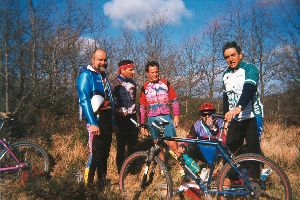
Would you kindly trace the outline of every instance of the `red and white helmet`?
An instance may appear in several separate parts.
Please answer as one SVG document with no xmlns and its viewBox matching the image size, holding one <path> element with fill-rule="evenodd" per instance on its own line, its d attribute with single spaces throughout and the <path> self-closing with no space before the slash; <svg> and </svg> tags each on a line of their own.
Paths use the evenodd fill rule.
<svg viewBox="0 0 300 200">
<path fill-rule="evenodd" d="M 204 103 L 200 105 L 199 108 L 200 113 L 211 112 L 215 112 L 216 110 L 213 104 L 211 103 Z"/>
</svg>

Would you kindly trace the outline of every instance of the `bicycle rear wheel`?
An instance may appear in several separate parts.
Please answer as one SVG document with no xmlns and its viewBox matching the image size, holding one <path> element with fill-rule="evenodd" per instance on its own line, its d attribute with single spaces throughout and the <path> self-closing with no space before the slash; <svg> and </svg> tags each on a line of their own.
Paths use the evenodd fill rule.
<svg viewBox="0 0 300 200">
<path fill-rule="evenodd" d="M 170 175 L 165 164 L 156 156 L 151 161 L 147 162 L 148 158 L 147 152 L 141 151 L 133 154 L 125 160 L 123 164 L 120 172 L 119 181 L 119 187 L 123 197 L 126 199 L 170 199 L 173 193 L 172 180 Z"/>
<path fill-rule="evenodd" d="M 246 154 L 242 154 L 234 158 L 235 162 L 238 164 L 238 168 L 242 171 L 244 175 L 248 177 L 251 182 L 250 184 L 252 189 L 248 195 L 241 197 L 237 195 L 237 191 L 238 192 L 242 192 L 247 191 L 245 184 L 242 180 L 228 163 L 223 167 L 219 175 L 218 186 L 218 190 L 224 192 L 230 191 L 235 194 L 231 194 L 234 196 L 226 197 L 226 199 L 233 199 L 238 196 L 238 198 L 239 199 L 273 199 L 288 200 L 292 199 L 292 192 L 290 184 L 288 178 L 282 169 L 272 160 L 261 155 L 248 153 Z M 221 199 L 225 199 L 222 196 Z"/>
<path fill-rule="evenodd" d="M 36 144 L 29 142 L 19 142 L 14 144 L 9 147 L 15 156 L 22 162 L 26 162 L 26 167 L 20 168 L 16 170 L 8 170 L 4 172 L 1 172 L 0 177 L 0 184 L 6 184 L 12 181 L 19 181 L 24 184 L 29 181 L 30 178 L 48 175 L 50 170 L 49 163 L 49 159 L 48 155 L 44 149 Z M 6 148 L 0 154 L 0 167 L 2 168 L 15 166 L 19 164 L 12 156 Z"/>
</svg>

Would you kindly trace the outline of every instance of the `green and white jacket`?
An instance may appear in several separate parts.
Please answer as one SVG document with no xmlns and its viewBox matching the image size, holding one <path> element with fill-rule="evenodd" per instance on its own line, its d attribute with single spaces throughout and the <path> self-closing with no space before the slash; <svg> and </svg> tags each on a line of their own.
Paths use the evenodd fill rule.
<svg viewBox="0 0 300 200">
<path fill-rule="evenodd" d="M 229 67 L 226 69 L 223 75 L 223 85 L 224 89 L 223 98 L 223 109 L 224 113 L 228 112 L 228 111 L 233 109 L 238 106 L 242 107 L 242 112 L 235 119 L 239 121 L 255 117 L 263 117 L 263 106 L 260 100 L 257 89 L 258 85 L 259 74 L 257 68 L 252 64 L 241 61 L 238 66 L 234 70 Z"/>
</svg>

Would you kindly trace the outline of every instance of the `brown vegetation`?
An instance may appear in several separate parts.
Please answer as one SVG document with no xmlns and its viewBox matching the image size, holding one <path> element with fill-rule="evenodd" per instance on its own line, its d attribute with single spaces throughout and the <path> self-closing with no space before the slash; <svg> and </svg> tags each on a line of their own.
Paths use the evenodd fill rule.
<svg viewBox="0 0 300 200">
<path fill-rule="evenodd" d="M 226 66 L 221 52 L 222 46 L 226 41 L 236 40 L 243 49 L 246 60 L 255 64 L 260 71 L 260 81 L 259 85 L 265 107 L 265 119 L 280 122 L 276 123 L 266 122 L 262 145 L 264 153 L 282 166 L 290 178 L 296 199 L 300 199 L 299 185 L 299 114 L 300 110 L 299 45 L 299 12 L 294 13 L 286 7 L 287 3 L 280 1 L 280 14 L 289 17 L 285 22 L 286 28 L 275 25 L 278 18 L 272 17 L 272 7 L 255 4 L 250 7 L 240 2 L 228 12 L 214 21 L 207 22 L 207 29 L 194 35 L 184 35 L 174 43 L 170 40 L 172 33 L 167 28 L 162 15 L 153 16 L 154 21 L 150 20 L 145 29 L 137 32 L 125 30 L 118 38 L 111 37 L 107 32 L 106 19 L 101 17 L 93 18 L 94 12 L 85 12 L 103 3 L 95 4 L 96 1 L 83 1 L 79 4 L 72 1 L 33 1 L 5 0 L 0 3 L 1 26 L 0 39 L 1 43 L 0 56 L 0 111 L 16 113 L 22 122 L 30 125 L 21 129 L 28 129 L 31 138 L 25 138 L 38 142 L 51 154 L 53 161 L 52 178 L 48 180 L 38 180 L 36 184 L 30 184 L 19 188 L 11 187 L 6 190 L 0 188 L 1 199 L 92 199 L 99 195 L 116 199 L 119 194 L 117 188 L 117 174 L 114 160 L 115 147 L 113 142 L 109 164 L 109 174 L 113 186 L 109 194 L 92 191 L 86 191 L 82 185 L 77 183 L 75 174 L 83 171 L 87 157 L 87 135 L 84 127 L 77 121 L 78 101 L 75 82 L 78 75 L 80 66 L 89 64 L 90 54 L 96 46 L 107 50 L 109 57 L 108 71 L 110 76 L 114 76 L 116 63 L 123 59 L 132 59 L 136 65 L 136 80 L 139 86 L 145 81 L 144 64 L 149 60 L 159 60 L 161 67 L 161 75 L 170 80 L 177 92 L 182 106 L 182 118 L 181 123 L 183 130 L 179 130 L 183 135 L 197 115 L 197 106 L 203 101 L 213 101 L 219 113 L 223 112 L 220 98 L 222 94 L 221 76 Z M 292 1 L 295 11 L 299 10 L 299 3 Z M 58 10 L 60 2 L 66 4 Z M 298 125 L 293 127 L 285 127 L 289 125 Z"/>
<path fill-rule="evenodd" d="M 38 180 L 23 187 L 6 187 L 8 192 L 4 194 L 2 189 L 2 199 L 77 199 L 92 199 L 97 197 L 100 199 L 114 199 L 119 198 L 118 181 L 118 176 L 115 161 L 115 139 L 113 142 L 110 155 L 108 171 L 108 176 L 111 181 L 111 186 L 106 191 L 101 193 L 96 190 L 86 190 L 80 181 L 80 177 L 83 173 L 88 154 L 87 138 L 81 138 L 82 129 L 76 128 L 73 131 L 69 131 L 64 133 L 60 132 L 53 134 L 51 147 L 49 151 L 54 160 L 54 165 L 51 174 L 51 179 L 47 180 Z M 286 128 L 282 125 L 278 123 L 274 123 L 266 122 L 262 142 L 262 148 L 265 155 L 278 163 L 284 170 L 288 176 L 292 186 L 295 199 L 300 198 L 300 182 L 299 175 L 300 169 L 299 162 L 300 127 L 292 127 Z M 179 135 L 184 136 L 185 130 L 179 129 Z"/>
<path fill-rule="evenodd" d="M 265 156 L 269 157 L 279 164 L 283 168 L 285 172 L 288 176 L 292 186 L 294 197 L 294 199 L 300 199 L 300 152 L 299 154 L 300 147 L 300 126 L 294 126 L 287 128 L 281 124 L 277 123 L 266 123 L 264 127 L 264 131 L 262 141 L 262 148 Z"/>
</svg>

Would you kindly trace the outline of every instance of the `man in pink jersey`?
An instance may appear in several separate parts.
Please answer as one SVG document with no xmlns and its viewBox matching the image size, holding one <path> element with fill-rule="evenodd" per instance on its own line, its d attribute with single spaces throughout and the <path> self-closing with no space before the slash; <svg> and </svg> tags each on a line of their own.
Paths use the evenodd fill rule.
<svg viewBox="0 0 300 200">
<path fill-rule="evenodd" d="M 146 64 L 145 69 L 148 79 L 144 84 L 140 96 L 140 117 L 141 123 L 145 123 L 147 117 L 148 123 L 149 124 L 156 120 L 161 121 L 160 117 L 166 120 L 171 124 L 165 126 L 164 137 L 176 137 L 176 132 L 175 127 L 178 127 L 179 123 L 179 116 L 180 114 L 179 103 L 176 92 L 167 80 L 162 78 L 161 80 L 159 77 L 159 63 L 155 61 L 151 61 Z M 170 148 L 178 155 L 181 155 L 177 150 L 178 147 L 176 141 L 166 141 Z M 158 133 L 154 130 L 150 129 L 150 134 L 154 140 L 158 138 Z M 169 105 L 171 105 L 173 112 L 174 119 L 172 119 L 171 112 Z M 141 130 L 143 135 L 146 135 L 146 131 L 143 127 Z"/>
</svg>

